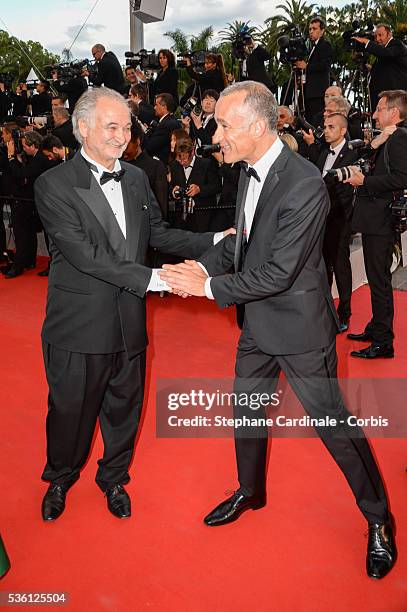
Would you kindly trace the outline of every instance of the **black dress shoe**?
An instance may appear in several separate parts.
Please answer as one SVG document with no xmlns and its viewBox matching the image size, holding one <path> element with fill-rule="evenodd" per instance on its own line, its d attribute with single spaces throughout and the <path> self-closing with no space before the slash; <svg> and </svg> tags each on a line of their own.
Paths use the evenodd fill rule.
<svg viewBox="0 0 407 612">
<path fill-rule="evenodd" d="M 204 523 L 209 526 L 218 526 L 230 523 L 238 519 L 243 512 L 249 509 L 256 510 L 266 506 L 266 496 L 252 496 L 248 497 L 236 491 L 232 496 L 220 504 L 204 518 Z"/>
<path fill-rule="evenodd" d="M 364 342 L 372 342 L 373 340 L 372 336 L 367 332 L 363 332 L 359 334 L 348 333 L 347 336 L 348 339 L 353 340 Z"/>
<path fill-rule="evenodd" d="M 348 330 L 349 326 L 349 323 L 350 319 L 345 319 L 339 318 L 339 333 L 341 334 Z"/>
<path fill-rule="evenodd" d="M 23 268 L 14 264 L 13 263 L 7 271 L 6 271 L 4 275 L 6 279 L 10 279 L 15 278 L 23 274 L 24 270 Z"/>
<path fill-rule="evenodd" d="M 63 512 L 65 508 L 66 488 L 60 485 L 56 485 L 51 483 L 43 499 L 42 504 L 42 517 L 44 521 L 49 521 L 56 520 Z"/>
<path fill-rule="evenodd" d="M 46 268 L 46 269 L 39 272 L 36 274 L 40 277 L 48 277 L 49 273 L 49 268 Z"/>
<path fill-rule="evenodd" d="M 394 350 L 392 345 L 376 344 L 372 343 L 370 347 L 357 351 L 351 351 L 351 356 L 365 359 L 386 358 L 394 358 Z"/>
<path fill-rule="evenodd" d="M 366 567 L 368 576 L 375 579 L 380 579 L 387 575 L 394 565 L 397 558 L 397 553 L 392 526 L 389 522 L 385 524 L 369 524 L 369 532 L 367 553 L 366 562 Z"/>
<path fill-rule="evenodd" d="M 129 496 L 122 485 L 118 484 L 106 490 L 105 495 L 106 495 L 108 508 L 111 513 L 118 518 L 127 518 L 131 516 L 131 501 Z"/>
</svg>

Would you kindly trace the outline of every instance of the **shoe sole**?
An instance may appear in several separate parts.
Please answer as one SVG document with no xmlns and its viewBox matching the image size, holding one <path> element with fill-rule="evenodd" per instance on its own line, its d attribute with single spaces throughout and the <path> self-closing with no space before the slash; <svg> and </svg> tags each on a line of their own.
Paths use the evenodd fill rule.
<svg viewBox="0 0 407 612">
<path fill-rule="evenodd" d="M 214 523 L 209 523 L 205 522 L 205 518 L 203 522 L 206 526 L 211 527 L 221 526 L 234 522 L 239 519 L 242 514 L 249 510 L 254 510 L 252 511 L 258 510 L 265 507 L 266 506 L 266 502 L 264 502 L 264 503 L 250 507 L 247 508 L 243 510 L 239 513 L 234 515 L 229 519 L 222 521 Z"/>
</svg>

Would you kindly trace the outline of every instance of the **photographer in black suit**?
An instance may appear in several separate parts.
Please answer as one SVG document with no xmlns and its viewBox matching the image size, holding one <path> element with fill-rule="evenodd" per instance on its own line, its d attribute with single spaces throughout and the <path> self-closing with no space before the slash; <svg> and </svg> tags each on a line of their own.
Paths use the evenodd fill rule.
<svg viewBox="0 0 407 612">
<path fill-rule="evenodd" d="M 346 117 L 339 113 L 332 113 L 324 119 L 324 131 L 326 146 L 322 146 L 316 165 L 320 170 L 327 186 L 331 205 L 325 229 L 323 247 L 323 255 L 327 269 L 329 286 L 332 287 L 334 273 L 339 295 L 339 302 L 337 310 L 340 324 L 340 332 L 344 333 L 348 329 L 351 312 L 352 277 L 349 246 L 351 233 L 351 220 L 353 209 L 353 188 L 337 179 L 330 171 L 353 164 L 359 157 L 358 150 L 349 150 L 346 138 L 348 126 Z"/>
<path fill-rule="evenodd" d="M 407 130 L 401 123 L 407 119 L 407 92 L 403 90 L 389 90 L 380 93 L 377 107 L 373 117 L 382 132 L 371 144 L 376 151 L 371 172 L 366 176 L 357 170 L 346 182 L 358 188 L 352 223 L 354 231 L 361 232 L 365 267 L 371 295 L 372 318 L 361 334 L 348 334 L 349 339 L 372 343 L 365 349 L 350 352 L 352 356 L 368 359 L 384 357 L 390 358 L 394 357 L 393 340 L 394 336 L 393 327 L 394 312 L 391 267 L 395 234 L 392 223 L 390 204 L 396 195 L 407 188 Z"/>
<path fill-rule="evenodd" d="M 197 144 L 197 146 L 200 146 L 212 143 L 212 138 L 217 128 L 216 122 L 214 118 L 214 114 L 217 100 L 219 99 L 219 93 L 215 90 L 205 90 L 202 95 L 202 100 L 201 104 L 202 108 L 202 112 L 198 116 L 195 112 L 191 112 L 189 116 L 182 117 L 181 121 L 185 130 Z"/>
<path fill-rule="evenodd" d="M 262 83 L 275 94 L 277 89 L 272 76 L 265 68 L 265 62 L 271 60 L 271 55 L 267 49 L 266 49 L 251 39 L 244 47 L 245 55 L 242 66 L 242 80 L 249 80 Z"/>
<path fill-rule="evenodd" d="M 156 97 L 154 109 L 158 120 L 158 125 L 154 127 L 151 133 L 147 131 L 143 145 L 150 156 L 157 156 L 164 164 L 168 163 L 170 152 L 171 133 L 175 130 L 181 128 L 181 124 L 176 118 L 174 114 L 175 106 L 174 100 L 171 94 L 163 93 Z"/>
<path fill-rule="evenodd" d="M 122 69 L 118 59 L 114 53 L 110 51 L 107 52 L 102 44 L 97 44 L 93 46 L 91 51 L 93 56 L 97 63 L 97 74 L 90 74 L 86 69 L 82 72 L 83 76 L 88 76 L 92 84 L 98 86 L 104 85 L 106 87 L 114 90 L 124 95 L 126 88 L 125 80 Z"/>
<path fill-rule="evenodd" d="M 53 86 L 59 94 L 64 94 L 68 97 L 69 111 L 72 114 L 76 103 L 82 94 L 89 87 L 86 80 L 82 74 L 84 72 L 83 68 L 74 70 L 73 76 L 67 79 L 59 77 L 58 71 L 56 69 L 52 74 Z"/>
<path fill-rule="evenodd" d="M 169 49 L 161 49 L 158 55 L 161 68 L 152 84 L 152 92 L 150 92 L 150 99 L 155 99 L 157 95 L 164 93 L 171 94 L 174 100 L 176 110 L 179 101 L 178 94 L 178 71 L 175 64 L 175 56 Z M 145 74 L 140 70 L 136 70 L 137 77 L 143 82 L 147 81 Z"/>
<path fill-rule="evenodd" d="M 305 82 L 304 91 L 305 113 L 306 119 L 313 125 L 315 125 L 315 116 L 324 108 L 324 93 L 330 83 L 330 72 L 332 60 L 332 48 L 329 42 L 325 38 L 325 23 L 320 17 L 316 17 L 310 20 L 309 31 L 309 37 L 312 44 L 311 50 L 307 61 L 301 60 L 296 62 L 296 67 L 305 70 Z"/>
<path fill-rule="evenodd" d="M 375 28 L 375 42 L 363 37 L 354 37 L 356 41 L 365 45 L 365 50 L 377 58 L 372 67 L 370 74 L 370 82 L 369 86 L 372 110 L 377 107 L 380 92 L 386 90 L 402 89 L 407 90 L 407 46 L 399 39 L 393 38 L 392 32 L 390 26 L 380 23 Z"/>
<path fill-rule="evenodd" d="M 73 129 L 71 117 L 67 109 L 62 106 L 53 106 L 52 112 L 54 123 L 54 129 L 52 130 L 52 134 L 60 139 L 64 146 L 72 150 L 76 150 L 79 148 L 79 144 L 75 138 L 73 133 Z"/>
<path fill-rule="evenodd" d="M 52 105 L 51 101 L 52 97 L 50 93 L 50 84 L 45 80 L 40 80 L 36 86 L 36 90 L 38 95 L 34 95 L 29 99 L 29 103 L 31 106 L 31 112 L 32 116 L 38 116 L 51 113 Z"/>
</svg>

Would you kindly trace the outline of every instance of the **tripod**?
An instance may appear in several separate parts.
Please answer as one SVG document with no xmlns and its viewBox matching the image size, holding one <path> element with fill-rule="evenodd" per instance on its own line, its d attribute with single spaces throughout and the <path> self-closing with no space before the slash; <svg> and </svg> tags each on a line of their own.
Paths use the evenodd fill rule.
<svg viewBox="0 0 407 612">
<path fill-rule="evenodd" d="M 372 110 L 369 86 L 369 73 L 367 65 L 367 54 L 363 52 L 358 52 L 355 57 L 356 63 L 356 67 L 351 75 L 348 93 L 352 92 L 354 97 L 353 105 L 357 110 L 364 124 L 364 127 L 368 130 L 368 134 L 372 135 L 373 126 L 372 121 Z"/>
<path fill-rule="evenodd" d="M 292 64 L 291 67 L 291 71 L 282 103 L 282 105 L 286 105 L 286 101 L 288 96 L 291 91 L 293 92 L 293 98 L 294 114 L 297 118 L 297 116 L 301 116 L 305 113 L 304 98 L 304 78 L 303 80 L 304 72 L 302 69 L 298 68 Z"/>
</svg>

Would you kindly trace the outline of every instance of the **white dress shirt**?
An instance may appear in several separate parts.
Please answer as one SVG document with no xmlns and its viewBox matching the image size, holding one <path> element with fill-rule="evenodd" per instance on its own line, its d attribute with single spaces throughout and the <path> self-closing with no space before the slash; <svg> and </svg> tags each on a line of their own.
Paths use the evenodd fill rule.
<svg viewBox="0 0 407 612">
<path fill-rule="evenodd" d="M 253 166 L 261 181 L 252 176 L 250 178 L 244 205 L 245 225 L 246 238 L 248 239 L 250 234 L 259 198 L 266 178 L 272 165 L 274 164 L 284 147 L 283 142 L 277 137 L 276 139 L 268 150 Z M 205 282 L 205 293 L 207 298 L 214 299 L 210 285 L 211 277 L 208 277 Z"/>
<path fill-rule="evenodd" d="M 324 177 L 327 173 L 328 170 L 331 169 L 335 162 L 346 141 L 344 138 L 336 147 L 332 148 L 330 147 L 325 163 L 323 169 L 322 176 Z"/>
</svg>

